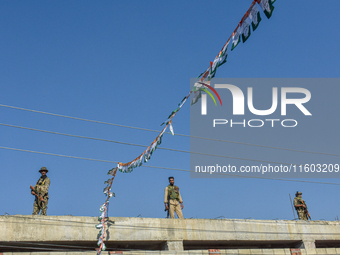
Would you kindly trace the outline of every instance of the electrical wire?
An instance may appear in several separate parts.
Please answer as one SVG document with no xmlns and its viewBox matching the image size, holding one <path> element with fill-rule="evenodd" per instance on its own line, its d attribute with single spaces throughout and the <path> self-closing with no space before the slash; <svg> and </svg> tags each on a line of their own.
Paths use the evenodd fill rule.
<svg viewBox="0 0 340 255">
<path fill-rule="evenodd" d="M 45 152 L 41 152 L 29 150 L 14 148 L 7 147 L 1 146 L 0 147 L 2 149 L 12 150 L 16 151 L 27 152 L 39 154 L 54 156 L 65 157 L 67 158 L 80 159 L 94 161 L 110 163 L 114 163 L 116 164 L 119 162 L 114 161 L 104 160 L 88 158 L 82 157 L 72 156 L 60 154 L 49 153 Z"/>
<path fill-rule="evenodd" d="M 0 104 L 1 107 L 5 107 L 15 109 L 27 111 L 31 112 L 44 114 L 54 116 L 66 118 L 83 121 L 95 123 L 108 125 L 121 127 L 134 129 L 152 132 L 156 132 L 158 133 L 161 131 L 156 130 L 141 128 L 124 125 L 117 124 L 106 122 L 88 119 L 77 117 L 70 116 L 52 113 L 41 111 L 24 108 L 12 106 L 8 105 Z"/>
<path fill-rule="evenodd" d="M 98 138 L 83 136 L 69 134 L 63 133 L 44 130 L 30 128 L 0 123 L 0 125 L 5 126 L 12 127 L 29 130 L 43 132 L 53 134 L 66 136 L 93 140 L 109 142 L 126 145 L 141 147 L 146 148 L 149 146 L 144 145 L 122 142 L 111 140 Z M 197 155 L 208 156 L 226 158 L 233 159 L 260 162 L 277 164 L 292 165 L 302 165 L 300 164 L 295 164 L 278 162 L 268 161 L 253 159 L 247 159 L 243 158 L 220 155 L 205 153 L 182 150 L 181 150 L 169 148 L 159 147 L 157 149 L 165 150 L 169 151 L 185 153 L 190 154 L 195 154 Z"/>
<path fill-rule="evenodd" d="M 214 175 L 223 175 L 229 177 L 242 178 L 261 179 L 270 180 L 283 181 L 292 182 L 311 183 L 318 184 L 335 185 L 340 186 L 340 183 L 319 182 L 315 181 L 298 180 L 292 179 L 275 178 L 252 176 L 246 176 L 233 174 L 225 173 L 214 173 Z M 113 161 L 96 159 L 81 157 L 73 156 L 58 154 L 28 150 L 13 148 L 8 147 L 0 146 L 1 149 L 5 149 L 10 150 L 26 152 L 55 156 L 70 158 L 88 160 L 92 161 L 96 161 L 110 163 L 115 163 L 117 164 L 119 162 Z M 179 171 L 186 172 L 192 172 L 191 170 L 174 168 L 162 167 L 146 165 L 142 165 L 145 167 L 158 169 L 167 170 Z M 262 161 L 268 163 L 272 163 L 274 162 L 266 161 Z M 242 158 L 238 158 L 236 159 L 240 159 Z M 248 159 L 243 159 L 246 160 Z M 277 163 L 280 164 L 282 163 Z"/>
<path fill-rule="evenodd" d="M 159 133 L 161 131 L 157 130 L 149 129 L 130 126 L 112 123 L 94 120 L 76 117 L 58 114 L 41 111 L 24 108 L 13 106 L 8 105 L 0 104 L 1 107 L 5 107 L 15 109 L 38 113 L 54 116 L 89 122 L 108 125 L 120 127 L 146 131 Z M 238 144 L 242 145 L 259 147 L 273 149 L 290 151 L 306 153 L 323 155 L 336 156 L 340 156 L 339 154 L 326 153 L 322 152 L 317 152 L 301 150 L 271 146 L 247 143 L 217 139 L 202 137 L 194 136 L 183 134 L 178 133 L 175 135 L 179 136 L 191 138 L 207 140 L 220 142 Z M 164 132 L 167 134 L 172 134 L 169 132 Z"/>
</svg>

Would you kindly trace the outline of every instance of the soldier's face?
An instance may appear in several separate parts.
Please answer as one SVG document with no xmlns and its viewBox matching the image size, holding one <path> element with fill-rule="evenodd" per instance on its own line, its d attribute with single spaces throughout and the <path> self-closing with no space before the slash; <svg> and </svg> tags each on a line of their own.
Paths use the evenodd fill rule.
<svg viewBox="0 0 340 255">
<path fill-rule="evenodd" d="M 172 186 L 174 183 L 174 179 L 170 179 L 169 182 Z"/>
<path fill-rule="evenodd" d="M 42 176 L 45 176 L 47 172 L 46 171 L 42 171 L 40 172 Z"/>
</svg>

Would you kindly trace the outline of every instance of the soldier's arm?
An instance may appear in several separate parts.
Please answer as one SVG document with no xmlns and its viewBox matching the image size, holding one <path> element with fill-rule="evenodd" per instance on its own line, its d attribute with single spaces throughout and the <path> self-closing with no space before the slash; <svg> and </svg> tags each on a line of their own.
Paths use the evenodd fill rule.
<svg viewBox="0 0 340 255">
<path fill-rule="evenodd" d="M 295 208 L 304 207 L 305 207 L 302 203 L 301 205 L 297 199 L 294 199 L 294 204 Z"/>
<path fill-rule="evenodd" d="M 179 201 L 181 205 L 181 209 L 184 209 L 183 201 L 181 195 L 179 191 Z"/>
<path fill-rule="evenodd" d="M 168 187 L 166 187 L 165 190 L 165 196 L 164 200 L 165 206 L 165 210 L 166 210 L 170 209 L 168 207 Z"/>
<path fill-rule="evenodd" d="M 179 202 L 182 203 L 183 203 L 183 202 L 180 192 L 178 192 L 179 194 Z"/>
<path fill-rule="evenodd" d="M 305 205 L 301 204 L 299 205 L 295 205 L 295 207 L 298 207 L 296 208 L 301 207 L 307 207 Z"/>
</svg>

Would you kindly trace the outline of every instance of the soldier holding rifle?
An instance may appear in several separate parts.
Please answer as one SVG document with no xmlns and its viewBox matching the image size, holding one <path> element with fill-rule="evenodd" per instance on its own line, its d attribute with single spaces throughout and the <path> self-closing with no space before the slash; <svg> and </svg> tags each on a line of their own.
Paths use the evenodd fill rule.
<svg viewBox="0 0 340 255">
<path fill-rule="evenodd" d="M 33 215 L 38 215 L 41 210 L 41 215 L 46 215 L 47 210 L 47 206 L 49 197 L 48 192 L 50 183 L 50 179 L 46 175 L 48 171 L 46 167 L 40 167 L 42 168 L 38 171 L 42 174 L 41 175 L 34 188 L 32 185 L 30 186 L 31 190 L 31 194 L 35 196 L 35 199 L 33 207 Z"/>
<path fill-rule="evenodd" d="M 311 218 L 307 208 L 307 206 L 304 200 L 302 200 L 302 193 L 298 191 L 297 191 L 295 195 L 294 202 L 294 206 L 297 212 L 300 221 L 301 220 L 308 220 L 308 217 L 311 221 Z"/>
</svg>

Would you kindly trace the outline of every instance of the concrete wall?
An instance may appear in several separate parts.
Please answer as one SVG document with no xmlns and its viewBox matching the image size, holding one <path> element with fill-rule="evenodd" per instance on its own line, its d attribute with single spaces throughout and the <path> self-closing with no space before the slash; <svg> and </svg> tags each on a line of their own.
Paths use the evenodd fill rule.
<svg viewBox="0 0 340 255">
<path fill-rule="evenodd" d="M 126 254 L 184 254 L 209 254 L 209 249 L 220 249 L 220 254 L 286 254 L 291 254 L 291 249 L 300 249 L 302 254 L 340 254 L 338 247 L 340 248 L 340 222 L 312 221 L 253 220 L 231 219 L 186 219 L 180 220 L 152 218 L 137 218 L 111 217 L 108 224 L 106 245 L 110 249 L 120 249 Z M 13 251 L 10 246 L 35 247 L 44 243 L 43 249 L 52 244 L 56 247 L 62 247 L 66 249 L 71 246 L 86 247 L 90 249 L 95 249 L 98 231 L 94 226 L 99 223 L 97 217 L 48 216 L 6 215 L 8 216 L 0 216 L 0 251 Z M 35 249 L 31 250 L 32 254 L 36 253 Z M 25 249 L 21 248 L 14 251 L 20 251 Z M 158 250 L 153 252 L 144 250 Z M 51 254 L 54 250 L 48 250 Z M 135 250 L 143 250 L 139 253 Z"/>
</svg>

